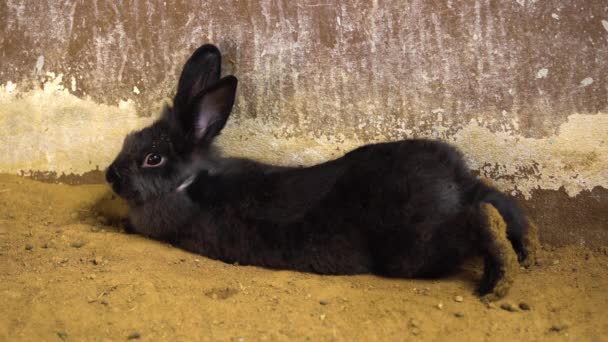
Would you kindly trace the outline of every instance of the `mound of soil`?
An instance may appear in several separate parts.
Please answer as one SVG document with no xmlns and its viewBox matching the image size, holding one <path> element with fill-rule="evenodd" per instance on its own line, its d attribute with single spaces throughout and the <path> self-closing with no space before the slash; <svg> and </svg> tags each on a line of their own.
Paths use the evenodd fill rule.
<svg viewBox="0 0 608 342">
<path fill-rule="evenodd" d="M 120 231 L 120 223 L 126 208 L 102 185 L 67 185 L 42 183 L 14 176 L 0 175 L 0 340 L 137 340 L 315 340 L 518 340 L 522 341 L 560 339 L 579 341 L 600 341 L 608 337 L 608 257 L 605 249 L 589 250 L 582 247 L 544 248 L 536 265 L 519 273 L 509 294 L 504 300 L 486 306 L 473 293 L 481 272 L 479 261 L 473 261 L 452 277 L 434 280 L 386 279 L 370 275 L 354 276 L 325 276 L 226 264 Z"/>
</svg>

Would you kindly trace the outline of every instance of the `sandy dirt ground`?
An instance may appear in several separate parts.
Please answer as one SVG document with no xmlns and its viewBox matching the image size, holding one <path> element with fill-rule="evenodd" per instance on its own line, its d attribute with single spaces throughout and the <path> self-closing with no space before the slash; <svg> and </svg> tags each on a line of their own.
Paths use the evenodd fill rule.
<svg viewBox="0 0 608 342">
<path fill-rule="evenodd" d="M 413 341 L 417 340 L 502 341 L 568 340 L 575 341 L 608 341 L 608 259 L 606 249 L 589 250 L 582 247 L 542 248 L 538 264 L 527 270 L 521 270 L 509 295 L 504 299 L 488 306 L 472 294 L 480 275 L 480 264 L 474 260 L 450 278 L 433 280 L 385 279 L 371 275 L 351 276 L 323 276 L 226 264 L 182 251 L 171 246 L 121 232 L 113 217 L 125 215 L 102 184 L 74 186 L 42 183 L 13 176 L 0 175 L 0 340 L 6 341 L 189 340 L 306 340 Z"/>
</svg>

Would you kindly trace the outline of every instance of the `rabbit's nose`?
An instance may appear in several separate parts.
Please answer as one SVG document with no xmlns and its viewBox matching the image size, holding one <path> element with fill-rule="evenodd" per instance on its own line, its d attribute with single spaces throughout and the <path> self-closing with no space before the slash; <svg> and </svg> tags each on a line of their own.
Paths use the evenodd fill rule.
<svg viewBox="0 0 608 342">
<path fill-rule="evenodd" d="M 107 172 L 106 173 L 106 179 L 108 183 L 114 183 L 120 180 L 121 178 L 121 176 L 117 169 L 115 165 L 111 165 Z"/>
</svg>

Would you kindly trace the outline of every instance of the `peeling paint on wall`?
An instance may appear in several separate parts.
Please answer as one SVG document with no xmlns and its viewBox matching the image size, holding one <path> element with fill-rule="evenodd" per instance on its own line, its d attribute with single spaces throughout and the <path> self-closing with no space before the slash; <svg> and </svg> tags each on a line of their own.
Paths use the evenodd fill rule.
<svg viewBox="0 0 608 342">
<path fill-rule="evenodd" d="M 574 114 L 568 117 L 568 121 L 560 126 L 556 133 L 545 138 L 527 138 L 520 135 L 507 132 L 493 132 L 474 121 L 455 134 L 453 140 L 465 153 L 469 158 L 469 163 L 472 168 L 480 171 L 483 176 L 493 179 L 504 190 L 510 190 L 513 195 L 521 194 L 529 199 L 534 189 L 557 190 L 563 187 L 569 196 L 574 196 L 585 190 L 590 190 L 597 186 L 608 188 L 608 114 L 588 115 Z"/>
<path fill-rule="evenodd" d="M 567 122 L 560 127 L 557 133 L 545 138 L 528 138 L 510 131 L 491 131 L 482 120 L 475 120 L 454 130 L 454 126 L 435 125 L 427 129 L 410 129 L 408 134 L 390 134 L 395 132 L 386 131 L 390 138 L 378 137 L 370 142 L 380 142 L 397 138 L 420 137 L 438 138 L 452 143 L 462 150 L 472 170 L 479 170 L 481 175 L 494 180 L 500 189 L 529 199 L 534 189 L 558 190 L 563 187 L 570 196 L 574 196 L 585 190 L 590 190 L 597 186 L 608 188 L 608 114 L 588 115 L 575 114 L 570 116 Z M 310 135 L 293 138 L 282 136 L 281 132 L 289 131 L 289 127 L 270 126 L 266 123 L 254 120 L 239 120 L 228 125 L 220 139 L 221 146 L 232 155 L 244 156 L 287 165 L 311 164 L 338 157 L 348 151 L 369 141 L 347 138 L 340 134 L 317 137 Z"/>
<path fill-rule="evenodd" d="M 484 176 L 493 179 L 501 189 L 528 198 L 534 189 L 564 189 L 571 196 L 598 186 L 608 188 L 608 114 L 585 115 L 574 114 L 553 134 L 544 138 L 528 138 L 516 132 L 517 122 L 498 130 L 492 130 L 492 120 L 475 119 L 464 125 L 455 125 L 442 118 L 442 110 L 436 109 L 437 118 L 432 125 L 423 124 L 408 128 L 407 122 L 395 121 L 390 124 L 396 129 L 385 129 L 384 134 L 367 139 L 344 135 L 337 127 L 333 134 L 320 135 L 308 134 L 291 135 L 297 129 L 291 125 L 234 115 L 218 142 L 228 154 L 286 165 L 309 165 L 338 157 L 350 150 L 366 143 L 417 137 L 437 138 L 453 143 L 463 151 L 472 169 L 477 170 Z M 62 77 L 50 73 L 42 88 L 21 93 L 12 82 L 0 87 L 0 126 L 6 127 L 8 133 L 0 137 L 0 172 L 18 173 L 30 170 L 42 170 L 68 174 L 81 174 L 96 168 L 104 169 L 115 156 L 125 135 L 130 131 L 148 125 L 155 117 L 138 117 L 132 99 L 124 100 L 114 106 L 98 104 L 89 99 L 80 99 L 69 92 L 62 84 Z M 378 124 L 385 123 L 379 118 Z"/>
<path fill-rule="evenodd" d="M 134 103 L 130 100 L 121 101 L 114 106 L 99 104 L 90 99 L 83 99 L 73 95 L 63 86 L 63 76 L 48 72 L 46 76 L 47 80 L 42 87 L 22 92 L 12 81 L 0 86 L 0 126 L 4 132 L 0 136 L 0 172 L 27 174 L 31 171 L 47 171 L 59 174 L 82 174 L 90 170 L 103 169 L 119 150 L 124 136 L 133 129 L 149 124 L 151 119 L 136 115 Z"/>
</svg>

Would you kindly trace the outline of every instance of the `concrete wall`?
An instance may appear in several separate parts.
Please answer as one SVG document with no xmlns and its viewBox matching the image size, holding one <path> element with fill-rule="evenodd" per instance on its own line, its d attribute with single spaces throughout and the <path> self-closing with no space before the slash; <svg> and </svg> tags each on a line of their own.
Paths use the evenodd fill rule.
<svg viewBox="0 0 608 342">
<path fill-rule="evenodd" d="M 354 147 L 369 142 L 414 137 L 435 137 L 455 143 L 464 151 L 472 168 L 495 180 L 501 189 L 519 197 L 540 225 L 546 243 L 608 244 L 608 35 L 608 3 L 604 1 L 537 1 L 368 0 L 156 1 L 50 1 L 5 0 L 0 6 L 0 172 L 79 175 L 105 167 L 119 149 L 125 132 L 151 122 L 164 100 L 172 95 L 182 63 L 197 46 L 208 41 L 219 45 L 225 54 L 225 70 L 241 79 L 236 109 L 221 142 L 228 152 L 285 164 L 309 164 L 337 156 Z"/>
</svg>

